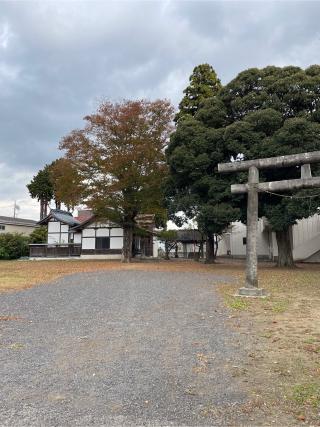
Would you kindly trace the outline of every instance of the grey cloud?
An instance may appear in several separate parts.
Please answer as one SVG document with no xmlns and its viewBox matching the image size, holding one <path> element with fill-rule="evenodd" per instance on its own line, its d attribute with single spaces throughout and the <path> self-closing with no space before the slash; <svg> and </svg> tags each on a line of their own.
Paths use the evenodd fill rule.
<svg viewBox="0 0 320 427">
<path fill-rule="evenodd" d="M 169 98 L 177 105 L 194 66 L 200 63 L 207 62 L 213 65 L 222 81 L 226 83 L 242 70 L 254 66 L 261 67 L 270 64 L 283 65 L 292 63 L 303 67 L 318 62 L 319 42 L 318 23 L 320 4 L 316 2 L 284 2 L 141 1 L 101 2 L 88 1 L 66 2 L 2 2 L 0 4 L 0 134 L 1 162 L 5 163 L 5 170 L 0 168 L 0 181 L 7 179 L 8 171 L 15 176 L 18 171 L 23 171 L 24 177 L 15 178 L 14 185 L 2 185 L 0 201 L 27 197 L 23 182 L 45 164 L 59 156 L 58 143 L 61 137 L 76 127 L 82 126 L 82 117 L 94 110 L 99 100 L 104 97 L 114 100 L 139 97 L 158 98 Z"/>
</svg>

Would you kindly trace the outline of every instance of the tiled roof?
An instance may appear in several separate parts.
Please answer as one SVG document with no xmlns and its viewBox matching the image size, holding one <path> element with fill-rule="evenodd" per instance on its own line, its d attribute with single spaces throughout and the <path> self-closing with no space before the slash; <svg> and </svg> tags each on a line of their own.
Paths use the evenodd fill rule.
<svg viewBox="0 0 320 427">
<path fill-rule="evenodd" d="M 63 222 L 61 223 L 67 224 L 73 226 L 80 224 L 80 222 L 74 218 L 70 212 L 65 211 L 58 209 L 52 209 L 47 217 L 38 222 L 40 223 L 38 224 L 47 224 L 51 217 L 52 217 L 58 221 Z"/>
<path fill-rule="evenodd" d="M 193 229 L 187 229 L 183 230 L 177 230 L 177 240 L 181 242 L 196 242 L 200 241 L 205 240 L 205 238 L 199 230 Z"/>
<path fill-rule="evenodd" d="M 0 216 L 0 224 L 13 225 L 35 226 L 37 225 L 37 221 L 32 220 L 28 219 L 10 217 L 4 216 Z"/>
</svg>

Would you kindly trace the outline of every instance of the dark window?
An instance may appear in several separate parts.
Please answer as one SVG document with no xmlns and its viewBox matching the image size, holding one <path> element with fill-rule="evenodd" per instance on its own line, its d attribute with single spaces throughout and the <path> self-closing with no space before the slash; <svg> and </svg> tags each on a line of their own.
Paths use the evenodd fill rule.
<svg viewBox="0 0 320 427">
<path fill-rule="evenodd" d="M 246 239 L 247 241 L 246 237 L 243 237 L 243 245 L 246 245 Z"/>
<path fill-rule="evenodd" d="M 110 247 L 110 238 L 108 237 L 96 237 L 96 249 L 109 249 Z"/>
<path fill-rule="evenodd" d="M 0 225 L 0 230 L 5 230 L 5 226 L 4 225 Z"/>
</svg>

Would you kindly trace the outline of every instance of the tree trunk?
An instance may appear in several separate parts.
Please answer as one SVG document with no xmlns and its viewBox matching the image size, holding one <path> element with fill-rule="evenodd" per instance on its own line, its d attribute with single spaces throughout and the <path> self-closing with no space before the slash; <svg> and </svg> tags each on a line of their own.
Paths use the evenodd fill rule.
<svg viewBox="0 0 320 427">
<path fill-rule="evenodd" d="M 48 201 L 44 201 L 44 217 L 47 217 L 48 213 L 48 206 L 49 202 Z"/>
<path fill-rule="evenodd" d="M 132 254 L 133 234 L 133 228 L 130 226 L 124 226 L 123 231 L 124 235 L 123 236 L 123 245 L 122 262 L 125 263 L 129 263 L 131 262 Z"/>
<path fill-rule="evenodd" d="M 214 235 L 214 242 L 215 246 L 214 251 L 214 258 L 216 259 L 218 251 L 219 245 L 219 240 L 218 235 Z"/>
<path fill-rule="evenodd" d="M 40 219 L 41 221 L 44 217 L 44 202 L 41 198 L 40 200 Z"/>
<path fill-rule="evenodd" d="M 276 231 L 276 237 L 278 249 L 278 255 L 277 266 L 280 267 L 290 267 L 290 268 L 294 267 L 294 264 L 292 251 L 291 238 L 290 239 L 291 226 L 286 229 L 281 231 Z"/>
<path fill-rule="evenodd" d="M 203 257 L 204 247 L 203 249 L 204 245 L 203 241 L 201 241 L 199 247 L 199 259 L 202 259 Z"/>
<path fill-rule="evenodd" d="M 40 220 L 44 219 L 47 215 L 48 202 L 46 200 L 40 199 Z"/>
<path fill-rule="evenodd" d="M 170 252 L 170 246 L 168 241 L 165 241 L 165 255 L 164 259 L 167 260 L 171 259 L 170 258 L 169 254 Z"/>
<path fill-rule="evenodd" d="M 175 247 L 175 258 L 179 258 L 178 253 L 178 244 L 176 244 Z"/>
<path fill-rule="evenodd" d="M 210 263 L 214 263 L 215 261 L 215 244 L 214 235 L 211 234 L 207 236 L 206 247 L 206 259 L 205 263 L 209 264 Z"/>
</svg>

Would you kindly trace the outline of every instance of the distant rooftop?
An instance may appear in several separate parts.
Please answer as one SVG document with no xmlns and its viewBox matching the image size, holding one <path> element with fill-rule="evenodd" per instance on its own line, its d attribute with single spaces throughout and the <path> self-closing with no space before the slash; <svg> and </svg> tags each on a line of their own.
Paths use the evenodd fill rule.
<svg viewBox="0 0 320 427">
<path fill-rule="evenodd" d="M 205 238 L 201 232 L 199 230 L 195 229 L 182 229 L 176 231 L 177 235 L 177 239 L 178 241 L 186 243 L 191 242 L 198 242 L 204 240 L 205 240 Z"/>
<path fill-rule="evenodd" d="M 0 216 L 0 224 L 11 225 L 17 225 L 32 226 L 32 227 L 36 226 L 37 223 L 38 222 L 33 220 L 20 218 L 19 217 L 13 218 L 15 217 Z"/>
</svg>

